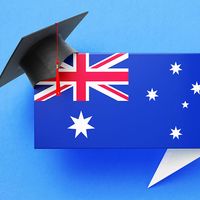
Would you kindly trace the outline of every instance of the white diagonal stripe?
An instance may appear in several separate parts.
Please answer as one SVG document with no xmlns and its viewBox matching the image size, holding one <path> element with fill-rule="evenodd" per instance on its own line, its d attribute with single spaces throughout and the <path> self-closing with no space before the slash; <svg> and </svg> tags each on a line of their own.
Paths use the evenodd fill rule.
<svg viewBox="0 0 200 200">
<path fill-rule="evenodd" d="M 111 92 L 106 89 L 101 87 L 102 86 L 96 85 L 98 84 L 89 83 L 89 86 L 102 93 L 118 101 L 127 101 L 127 100 L 114 93 Z M 128 95 L 108 85 L 107 86 L 104 82 L 104 85 L 110 88 L 111 88 L 116 91 L 128 97 Z"/>
<path fill-rule="evenodd" d="M 100 71 L 108 69 L 113 66 L 127 59 L 128 59 L 128 53 L 126 53 L 117 58 L 112 61 L 109 62 L 105 64 L 98 68 L 94 68 L 96 72 L 97 71 Z M 92 68 L 96 65 L 97 65 L 102 62 L 104 62 L 104 61 L 109 59 L 110 58 L 115 56 L 117 54 L 115 54 L 111 56 L 89 67 Z"/>
</svg>

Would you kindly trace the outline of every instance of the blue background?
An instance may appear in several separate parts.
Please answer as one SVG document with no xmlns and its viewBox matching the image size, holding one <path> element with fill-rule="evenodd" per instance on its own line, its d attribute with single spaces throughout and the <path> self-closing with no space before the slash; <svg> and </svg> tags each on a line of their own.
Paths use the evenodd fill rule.
<svg viewBox="0 0 200 200">
<path fill-rule="evenodd" d="M 146 188 L 165 150 L 43 150 L 34 150 L 33 116 L 33 90 L 26 77 L 23 76 L 0 89 L 0 199 L 6 200 L 45 199 L 51 200 L 58 199 L 82 200 L 111 199 L 138 199 L 197 199 L 200 195 L 199 187 L 200 177 L 200 159 L 151 189 Z M 74 33 L 70 36 L 69 41 L 73 47 L 83 52 L 131 52 L 135 53 L 156 52 L 163 53 L 178 52 L 200 52 L 200 43 L 199 39 L 200 31 L 200 1 L 172 0 L 165 1 L 155 0 L 150 1 L 146 0 L 98 1 L 65 0 L 61 1 L 12 1 L 0 0 L 0 19 L 1 23 L 0 34 L 0 70 L 2 70 L 15 47 L 21 37 L 43 27 L 86 10 L 90 12 L 88 16 Z"/>
</svg>

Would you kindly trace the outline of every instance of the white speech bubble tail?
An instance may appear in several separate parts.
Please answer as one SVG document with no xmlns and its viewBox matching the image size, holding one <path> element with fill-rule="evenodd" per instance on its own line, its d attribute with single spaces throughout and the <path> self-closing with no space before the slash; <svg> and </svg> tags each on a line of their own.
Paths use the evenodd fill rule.
<svg viewBox="0 0 200 200">
<path fill-rule="evenodd" d="M 162 159 L 148 187 L 149 188 L 167 177 L 184 167 L 200 157 L 200 149 L 168 149 Z"/>
</svg>

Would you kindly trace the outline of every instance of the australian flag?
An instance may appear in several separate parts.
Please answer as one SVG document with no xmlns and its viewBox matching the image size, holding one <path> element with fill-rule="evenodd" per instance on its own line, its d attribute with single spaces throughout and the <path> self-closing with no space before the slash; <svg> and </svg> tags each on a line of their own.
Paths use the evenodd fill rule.
<svg viewBox="0 0 200 200">
<path fill-rule="evenodd" d="M 40 81 L 35 88 L 34 102 L 35 112 L 34 116 L 35 136 L 35 148 L 200 148 L 200 123 L 199 119 L 200 111 L 200 54 L 131 54 L 127 53 L 105 54 L 75 53 L 64 60 L 59 69 L 60 89 L 61 95 L 56 97 L 56 78 Z"/>
</svg>

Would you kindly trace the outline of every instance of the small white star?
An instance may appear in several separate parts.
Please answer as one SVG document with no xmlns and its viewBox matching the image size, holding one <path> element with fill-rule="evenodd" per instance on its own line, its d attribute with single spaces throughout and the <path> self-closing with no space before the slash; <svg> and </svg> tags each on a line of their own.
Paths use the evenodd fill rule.
<svg viewBox="0 0 200 200">
<path fill-rule="evenodd" d="M 153 87 L 149 92 L 147 89 L 148 95 L 145 96 L 149 98 L 149 101 L 153 99 L 155 102 L 155 98 L 159 96 L 155 93 L 157 93 L 157 89 L 155 92 L 153 89 Z"/>
<path fill-rule="evenodd" d="M 192 84 L 193 88 L 191 90 L 195 91 L 194 92 L 195 95 L 197 93 L 200 94 L 200 83 L 199 85 L 197 81 L 196 84 Z"/>
<path fill-rule="evenodd" d="M 186 101 L 185 100 L 182 104 L 183 108 L 188 108 L 189 103 Z"/>
<path fill-rule="evenodd" d="M 173 74 L 177 73 L 179 76 L 179 71 L 182 71 L 181 67 L 180 69 L 181 64 L 177 64 L 175 61 L 175 64 L 171 64 L 172 69 L 171 67 L 170 71 L 173 71 Z"/>
<path fill-rule="evenodd" d="M 88 124 L 90 120 L 93 117 L 91 116 L 87 118 L 84 118 L 83 115 L 82 110 L 79 115 L 79 118 L 77 118 L 71 117 L 72 121 L 73 119 L 74 124 L 71 126 L 67 128 L 70 129 L 74 129 L 76 130 L 75 137 L 75 138 L 81 134 L 82 133 L 86 138 L 88 137 L 87 134 L 87 129 L 94 129 L 94 127 L 92 127 L 92 126 Z"/>
<path fill-rule="evenodd" d="M 176 129 L 171 129 L 172 133 L 169 135 L 172 135 L 174 140 L 175 138 L 179 139 L 179 136 L 183 135 L 180 133 L 181 129 L 177 129 L 177 127 L 174 128 Z"/>
</svg>

